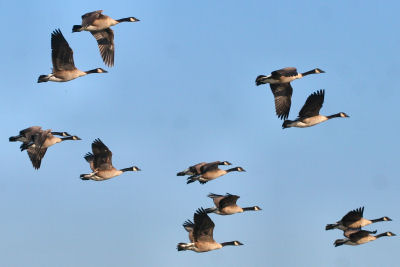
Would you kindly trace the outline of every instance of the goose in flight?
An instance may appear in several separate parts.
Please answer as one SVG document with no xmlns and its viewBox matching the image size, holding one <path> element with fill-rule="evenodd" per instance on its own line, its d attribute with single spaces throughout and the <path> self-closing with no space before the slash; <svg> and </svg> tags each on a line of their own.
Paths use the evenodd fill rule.
<svg viewBox="0 0 400 267">
<path fill-rule="evenodd" d="M 275 103 L 276 115 L 281 119 L 287 119 L 290 111 L 291 103 L 291 99 L 293 91 L 290 82 L 296 79 L 299 79 L 305 76 L 312 74 L 318 74 L 326 72 L 318 68 L 302 73 L 298 73 L 296 68 L 292 67 L 289 67 L 271 72 L 271 74 L 267 76 L 263 75 L 259 75 L 256 79 L 256 86 L 269 83 L 271 89 L 274 96 Z"/>
<path fill-rule="evenodd" d="M 21 151 L 27 150 L 28 155 L 31 161 L 34 168 L 39 169 L 41 165 L 41 162 L 48 148 L 54 144 L 69 140 L 82 140 L 76 136 L 72 136 L 65 132 L 52 132 L 50 129 L 46 130 L 42 130 L 40 126 L 33 126 L 26 129 L 20 131 L 18 136 L 13 136 L 9 138 L 9 141 L 19 141 L 23 142 L 20 147 Z M 64 136 L 64 138 L 54 136 L 56 135 Z"/>
<path fill-rule="evenodd" d="M 230 162 L 226 161 L 216 161 L 214 162 L 209 163 L 203 162 L 199 163 L 192 166 L 191 166 L 183 171 L 177 173 L 177 176 L 181 176 L 190 175 L 190 176 L 197 175 L 201 173 L 200 168 L 205 165 L 208 164 L 228 165 L 232 165 Z"/>
<path fill-rule="evenodd" d="M 136 22 L 141 21 L 134 17 L 123 18 L 121 19 L 115 20 L 110 17 L 106 15 L 102 14 L 103 10 L 96 11 L 87 13 L 82 16 L 82 25 L 74 25 L 71 32 L 89 31 L 94 37 L 97 41 L 101 56 L 105 64 L 111 68 L 114 64 L 114 32 L 110 27 L 123 22 Z"/>
<path fill-rule="evenodd" d="M 118 170 L 112 164 L 112 153 L 106 145 L 99 139 L 95 139 L 92 144 L 92 150 L 93 154 L 89 152 L 84 156 L 85 160 L 89 163 L 92 173 L 88 174 L 81 174 L 80 177 L 83 180 L 88 180 L 101 181 L 113 178 L 120 175 L 125 172 L 130 171 L 140 171 L 140 169 L 135 166 Z"/>
<path fill-rule="evenodd" d="M 56 82 L 66 82 L 88 74 L 97 73 L 108 73 L 104 69 L 100 68 L 93 69 L 88 71 L 82 71 L 76 68 L 74 62 L 73 55 L 73 51 L 70 47 L 68 43 L 65 39 L 62 33 L 59 29 L 55 29 L 51 35 L 52 61 L 53 68 L 51 74 L 45 75 L 40 75 L 38 79 L 38 83 L 51 81 Z"/>
<path fill-rule="evenodd" d="M 220 243 L 216 242 L 213 238 L 213 232 L 215 225 L 206 212 L 203 208 L 199 208 L 194 214 L 194 224 L 189 220 L 183 224 L 184 228 L 189 232 L 189 237 L 190 243 L 179 243 L 177 246 L 177 251 L 190 250 L 197 252 L 207 252 L 213 250 L 219 249 L 225 246 L 239 246 L 244 244 L 238 241 L 233 241 Z"/>
<path fill-rule="evenodd" d="M 187 184 L 192 183 L 196 181 L 198 181 L 202 184 L 204 184 L 210 181 L 220 177 L 230 172 L 236 171 L 240 172 L 244 172 L 245 170 L 241 167 L 237 167 L 226 170 L 220 169 L 218 167 L 219 163 L 217 162 L 213 162 L 204 165 L 200 167 L 200 173 L 198 174 L 193 175 L 187 178 Z"/>
<path fill-rule="evenodd" d="M 384 236 L 395 236 L 397 235 L 391 232 L 387 232 L 376 235 L 372 235 L 370 231 L 362 230 L 357 231 L 357 232 L 350 234 L 348 238 L 341 239 L 337 239 L 334 243 L 335 247 L 343 245 L 360 245 L 377 239 Z"/>
<path fill-rule="evenodd" d="M 211 198 L 212 198 L 215 205 L 215 207 L 206 209 L 207 214 L 208 213 L 215 213 L 221 215 L 231 215 L 237 213 L 241 213 L 245 211 L 257 211 L 261 210 L 261 208 L 257 206 L 248 207 L 242 208 L 236 204 L 237 200 L 241 197 L 240 196 L 234 195 L 228 193 L 225 195 L 220 195 L 211 193 L 207 196 Z"/>
<path fill-rule="evenodd" d="M 324 97 L 325 91 L 320 89 L 319 91 L 312 93 L 307 99 L 304 105 L 300 111 L 297 119 L 292 121 L 290 120 L 285 120 L 282 126 L 283 129 L 293 127 L 297 127 L 301 128 L 310 127 L 333 118 L 345 118 L 350 117 L 346 113 L 342 112 L 327 116 L 321 115 L 319 113 L 324 101 Z"/>
<path fill-rule="evenodd" d="M 363 217 L 364 207 L 360 207 L 360 208 L 353 210 L 349 211 L 346 215 L 344 215 L 342 219 L 338 221 L 334 224 L 327 224 L 325 229 L 328 230 L 335 229 L 339 229 L 345 231 L 349 229 L 351 229 L 360 228 L 373 223 L 384 221 L 392 221 L 389 217 L 385 216 L 380 218 L 368 220 Z"/>
</svg>

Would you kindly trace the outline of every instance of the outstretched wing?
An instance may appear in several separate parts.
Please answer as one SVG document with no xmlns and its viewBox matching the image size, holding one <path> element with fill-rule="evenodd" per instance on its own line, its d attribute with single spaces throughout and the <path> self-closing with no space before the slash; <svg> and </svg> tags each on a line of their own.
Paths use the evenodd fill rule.
<svg viewBox="0 0 400 267">
<path fill-rule="evenodd" d="M 349 239 L 353 242 L 355 242 L 361 239 L 370 235 L 370 231 L 360 230 L 356 232 L 349 235 Z"/>
<path fill-rule="evenodd" d="M 43 158 L 47 150 L 47 148 L 39 148 L 30 146 L 27 150 L 28 155 L 31 161 L 33 166 L 35 169 L 39 169 L 41 165 L 41 161 Z"/>
<path fill-rule="evenodd" d="M 228 193 L 219 203 L 219 209 L 222 209 L 228 206 L 231 206 L 236 205 L 237 199 L 240 198 L 240 197 L 236 195 L 232 195 Z"/>
<path fill-rule="evenodd" d="M 195 212 L 194 217 L 194 227 L 193 234 L 194 240 L 195 242 L 199 241 L 204 242 L 213 242 L 213 230 L 215 226 L 215 225 L 206 212 L 203 208 L 200 208 Z"/>
<path fill-rule="evenodd" d="M 93 164 L 94 169 L 98 169 L 103 170 L 111 169 L 113 168 L 112 163 L 112 153 L 104 143 L 99 139 L 95 139 L 93 143 L 92 144 L 92 150 L 94 157 Z"/>
<path fill-rule="evenodd" d="M 297 69 L 293 67 L 288 67 L 286 68 L 285 68 L 271 72 L 271 77 L 275 79 L 277 79 L 281 77 L 281 76 L 288 77 L 297 76 L 298 74 Z"/>
<path fill-rule="evenodd" d="M 341 220 L 342 222 L 346 222 L 346 224 L 350 224 L 359 220 L 364 217 L 363 216 L 364 207 L 360 207 L 360 208 L 353 210 L 347 213 Z"/>
<path fill-rule="evenodd" d="M 114 64 L 114 34 L 112 28 L 108 28 L 104 30 L 95 31 L 91 31 L 91 33 L 95 38 L 98 44 L 101 56 L 104 62 L 107 66 L 112 67 Z"/>
<path fill-rule="evenodd" d="M 102 15 L 103 10 L 97 10 L 99 11 L 95 11 L 87 13 L 83 15 L 82 16 L 82 27 L 85 28 L 88 26 L 89 26 L 97 19 Z"/>
<path fill-rule="evenodd" d="M 76 69 L 74 63 L 73 56 L 73 52 L 68 43 L 61 32 L 60 29 L 55 29 L 51 35 L 52 60 L 53 66 L 53 72 L 55 71 L 66 70 L 72 70 Z"/>
<path fill-rule="evenodd" d="M 219 166 L 218 162 L 210 162 L 212 163 L 208 163 L 200 167 L 200 171 L 202 175 L 203 174 L 210 171 L 214 171 L 218 169 L 218 164 Z"/>
<path fill-rule="evenodd" d="M 324 90 L 320 90 L 311 94 L 307 99 L 304 105 L 300 111 L 299 114 L 299 118 L 305 118 L 319 115 L 319 112 L 323 104 L 324 100 Z"/>
<path fill-rule="evenodd" d="M 291 104 L 291 99 L 293 91 L 293 89 L 290 84 L 291 83 L 278 83 L 276 84 L 270 84 L 270 87 L 274 96 L 275 103 L 276 115 L 281 119 L 287 119 L 289 115 Z"/>
</svg>

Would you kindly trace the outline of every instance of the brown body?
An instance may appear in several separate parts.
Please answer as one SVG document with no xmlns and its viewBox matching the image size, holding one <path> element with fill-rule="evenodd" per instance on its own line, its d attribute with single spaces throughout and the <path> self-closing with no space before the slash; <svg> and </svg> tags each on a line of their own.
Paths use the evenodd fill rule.
<svg viewBox="0 0 400 267">
<path fill-rule="evenodd" d="M 200 167 L 200 174 L 190 176 L 187 180 L 187 184 L 194 182 L 194 181 L 198 181 L 202 184 L 204 184 L 210 181 L 220 177 L 230 172 L 235 171 L 241 172 L 245 171 L 243 168 L 239 167 L 232 168 L 227 170 L 219 169 L 218 167 L 219 163 L 210 163 L 204 165 Z"/>
<path fill-rule="evenodd" d="M 102 14 L 102 9 L 97 11 L 87 13 L 82 16 L 82 25 L 74 25 L 72 31 L 72 32 L 89 31 L 95 38 L 98 44 L 99 49 L 103 60 L 106 65 L 110 67 L 114 65 L 114 33 L 111 27 L 122 22 L 135 22 L 140 21 L 134 17 L 125 18 L 117 20 L 115 20 L 110 17 L 106 15 Z"/>
<path fill-rule="evenodd" d="M 184 228 L 189 232 L 189 238 L 191 243 L 179 243 L 177 246 L 178 251 L 187 250 L 191 250 L 197 252 L 206 252 L 222 248 L 224 246 L 231 245 L 235 246 L 244 245 L 238 241 L 234 241 L 221 243 L 216 242 L 213 238 L 213 230 L 215 225 L 209 217 L 204 209 L 200 208 L 202 209 L 198 209 L 194 215 L 194 224 L 189 220 L 183 224 Z"/>
<path fill-rule="evenodd" d="M 206 209 L 207 214 L 212 212 L 221 215 L 231 215 L 237 213 L 241 213 L 245 211 L 258 211 L 262 209 L 257 206 L 249 207 L 242 208 L 236 204 L 237 200 L 241 197 L 227 193 L 226 195 L 219 195 L 211 193 L 207 196 L 211 198 L 212 198 L 216 208 L 212 208 Z"/>
<path fill-rule="evenodd" d="M 83 180 L 89 180 L 100 181 L 107 180 L 120 175 L 124 172 L 129 171 L 140 171 L 140 169 L 135 166 L 119 170 L 115 168 L 112 164 L 112 153 L 109 149 L 100 139 L 96 139 L 92 144 L 92 149 L 93 155 L 92 153 L 88 153 L 84 156 L 85 160 L 89 163 L 92 173 L 88 174 L 81 174 L 80 177 Z"/>
<path fill-rule="evenodd" d="M 334 224 L 330 224 L 326 225 L 326 230 L 337 229 L 339 229 L 345 231 L 349 229 L 360 228 L 368 225 L 374 223 L 382 221 L 390 221 L 392 220 L 388 217 L 383 217 L 376 219 L 371 219 L 373 220 L 366 219 L 363 217 L 364 207 L 360 207 L 360 208 L 350 211 L 339 221 L 338 221 Z"/>
<path fill-rule="evenodd" d="M 53 70 L 51 74 L 39 76 L 38 83 L 51 81 L 56 82 L 65 82 L 93 73 L 104 73 L 108 72 L 100 68 L 95 69 L 87 71 L 82 71 L 76 68 L 74 64 L 73 51 L 59 29 L 54 31 L 51 35 L 52 60 Z"/>
</svg>

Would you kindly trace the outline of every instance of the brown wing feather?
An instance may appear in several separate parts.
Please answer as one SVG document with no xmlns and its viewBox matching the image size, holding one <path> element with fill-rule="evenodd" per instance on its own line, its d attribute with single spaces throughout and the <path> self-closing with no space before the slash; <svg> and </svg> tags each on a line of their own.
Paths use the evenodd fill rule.
<svg viewBox="0 0 400 267">
<path fill-rule="evenodd" d="M 206 212 L 203 208 L 199 208 L 194 215 L 194 224 L 193 237 L 195 242 L 212 242 L 213 240 L 213 230 L 215 226 L 215 225 Z"/>
<path fill-rule="evenodd" d="M 83 15 L 82 16 L 82 27 L 84 28 L 90 25 L 98 18 L 102 15 L 103 10 L 97 10 L 99 11 L 95 11 L 87 13 Z"/>
<path fill-rule="evenodd" d="M 94 156 L 93 163 L 93 167 L 96 169 L 104 170 L 113 168 L 112 163 L 112 153 L 108 148 L 100 139 L 96 139 L 92 144 L 92 151 Z"/>
<path fill-rule="evenodd" d="M 289 115 L 291 104 L 291 99 L 293 91 L 293 89 L 290 84 L 291 83 L 279 83 L 277 84 L 270 84 L 270 87 L 274 96 L 275 102 L 276 115 L 281 119 L 287 119 Z"/>
<path fill-rule="evenodd" d="M 204 174 L 205 172 L 214 171 L 220 168 L 218 168 L 218 163 L 216 162 L 211 162 L 213 163 L 208 163 L 200 167 L 201 174 Z"/>
<path fill-rule="evenodd" d="M 299 114 L 299 118 L 305 118 L 319 115 L 319 112 L 323 104 L 324 100 L 324 90 L 320 90 L 311 94 L 307 99 L 304 105 L 300 111 Z"/>
<path fill-rule="evenodd" d="M 53 66 L 53 72 L 55 71 L 66 70 L 72 70 L 76 69 L 74 63 L 73 56 L 73 52 L 68 43 L 59 29 L 55 29 L 51 35 L 52 60 Z"/>
<path fill-rule="evenodd" d="M 297 69 L 293 67 L 288 67 L 286 68 L 285 68 L 271 72 L 271 77 L 275 79 L 277 79 L 281 77 L 282 76 L 286 77 L 290 77 L 298 75 Z"/>
<path fill-rule="evenodd" d="M 360 208 L 353 210 L 347 213 L 341 220 L 343 222 L 345 222 L 346 226 L 358 221 L 359 220 L 360 220 L 363 216 L 364 207 L 360 207 Z"/>
<path fill-rule="evenodd" d="M 43 158 L 47 150 L 47 148 L 43 148 L 29 147 L 27 150 L 28 155 L 31 161 L 33 166 L 35 169 L 39 169 L 41 165 L 41 161 Z"/>
<path fill-rule="evenodd" d="M 370 231 L 360 230 L 356 232 L 349 235 L 349 239 L 353 242 L 355 242 L 361 239 L 370 235 Z"/>
<path fill-rule="evenodd" d="M 112 29 L 108 28 L 107 29 L 98 31 L 91 31 L 91 33 L 95 38 L 97 41 L 100 52 L 101 55 L 104 62 L 107 66 L 112 67 L 114 64 L 114 34 Z"/>
<path fill-rule="evenodd" d="M 219 209 L 223 209 L 225 207 L 229 206 L 236 205 L 237 199 L 240 198 L 239 196 L 235 195 L 227 194 L 219 203 Z"/>
</svg>

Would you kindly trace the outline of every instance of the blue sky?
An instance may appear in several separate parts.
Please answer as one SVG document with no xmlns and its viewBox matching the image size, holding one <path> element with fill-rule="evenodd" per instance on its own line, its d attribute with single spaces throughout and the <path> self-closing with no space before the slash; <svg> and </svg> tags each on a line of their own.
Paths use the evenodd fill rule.
<svg viewBox="0 0 400 267">
<path fill-rule="evenodd" d="M 359 247 L 333 247 L 334 239 L 342 238 L 340 230 L 325 232 L 324 226 L 341 218 L 349 210 L 365 205 L 365 218 L 388 216 L 394 221 L 375 224 L 366 229 L 400 233 L 398 162 L 398 119 L 395 112 L 400 94 L 393 76 L 400 72 L 398 47 L 400 43 L 397 1 L 343 1 L 328 3 L 324 1 L 236 1 L 116 1 L 99 1 L 70 1 L 57 4 L 51 1 L 22 2 L 2 1 L 0 6 L 3 11 L 3 51 L 1 104 L 3 176 L 0 180 L 1 237 L 1 266 L 86 266 L 234 266 L 393 266 L 397 265 L 398 237 L 384 238 Z M 325 70 L 325 74 L 310 76 L 292 83 L 294 90 L 290 119 L 295 118 L 308 95 L 319 89 L 325 89 L 325 103 L 320 113 L 327 115 L 343 111 L 350 115 L 350 119 L 336 119 L 308 129 L 281 129 L 282 122 L 275 117 L 272 93 L 267 86 L 254 86 L 255 77 L 286 66 L 295 66 L 302 72 L 318 67 Z M 205 196 L 210 192 L 220 194 L 228 192 L 242 196 L 237 203 L 243 206 L 258 205 L 263 211 L 226 216 L 211 215 L 215 224 L 214 239 L 220 242 L 238 240 L 246 245 L 202 254 L 176 251 L 176 243 L 189 241 L 182 224 L 198 207 L 212 207 L 212 201 Z M 81 14 L 100 9 L 113 18 L 134 16 L 142 20 L 137 23 L 123 23 L 115 27 L 115 68 L 108 68 L 103 64 L 93 37 L 87 32 L 71 33 L 72 25 L 80 23 Z M 49 149 L 38 172 L 33 169 L 26 154 L 19 152 L 17 144 L 8 142 L 8 137 L 33 124 L 78 135 L 83 141 L 61 143 Z M 83 70 L 101 67 L 108 70 L 108 74 L 94 74 L 66 83 L 36 83 L 38 75 L 51 72 L 50 33 L 59 27 L 73 50 L 76 66 Z M 95 138 L 100 138 L 114 152 L 113 162 L 117 169 L 137 165 L 144 171 L 124 175 L 105 182 L 80 181 L 79 175 L 90 170 L 83 157 Z M 247 173 L 233 173 L 203 186 L 197 183 L 188 185 L 175 173 L 196 162 L 226 160 L 246 169 Z"/>
</svg>

